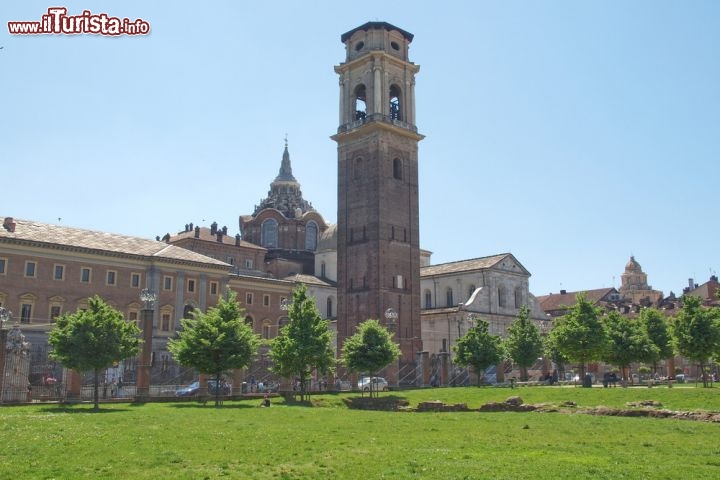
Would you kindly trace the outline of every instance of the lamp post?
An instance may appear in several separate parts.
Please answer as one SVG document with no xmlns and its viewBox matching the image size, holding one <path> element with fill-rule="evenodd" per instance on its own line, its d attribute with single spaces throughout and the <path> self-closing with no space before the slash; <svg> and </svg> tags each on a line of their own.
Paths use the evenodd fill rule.
<svg viewBox="0 0 720 480">
<path fill-rule="evenodd" d="M 12 319 L 12 312 L 4 307 L 0 306 L 0 329 L 4 329 L 4 324 Z"/>
<path fill-rule="evenodd" d="M 386 322 L 386 327 L 394 332 L 397 325 L 398 314 L 396 310 L 390 307 L 385 310 L 384 315 Z"/>
<path fill-rule="evenodd" d="M 153 319 L 154 309 L 154 304 L 157 299 L 157 294 L 153 291 L 149 289 L 143 289 L 140 294 L 140 298 L 144 305 L 141 314 L 143 337 L 143 342 L 140 360 L 137 365 L 136 395 L 140 400 L 149 397 L 149 390 L 151 377 L 150 373 L 152 360 Z"/>
<path fill-rule="evenodd" d="M 0 403 L 2 403 L 2 395 L 4 391 L 5 368 L 7 348 L 6 350 L 8 331 L 4 324 L 12 319 L 12 312 L 4 307 L 0 306 Z"/>
<path fill-rule="evenodd" d="M 386 323 L 386 328 L 394 334 L 399 327 L 398 321 L 399 315 L 397 311 L 394 308 L 390 307 L 385 310 L 384 315 Z M 399 359 L 390 365 L 388 371 L 388 383 L 394 387 L 399 387 L 399 374 L 400 370 L 399 365 Z M 370 390 L 372 395 L 373 382 L 371 378 Z"/>
</svg>

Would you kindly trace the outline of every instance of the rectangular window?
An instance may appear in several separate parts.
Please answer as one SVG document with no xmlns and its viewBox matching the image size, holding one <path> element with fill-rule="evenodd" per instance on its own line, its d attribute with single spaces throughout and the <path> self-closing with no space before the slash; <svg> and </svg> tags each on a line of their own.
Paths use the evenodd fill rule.
<svg viewBox="0 0 720 480">
<path fill-rule="evenodd" d="M 252 259 L 245 259 L 244 264 L 246 269 L 252 269 L 253 267 L 253 263 Z"/>
<path fill-rule="evenodd" d="M 31 323 L 32 305 L 30 304 L 25 304 L 25 303 L 21 305 L 21 323 L 26 324 Z"/>
<path fill-rule="evenodd" d="M 139 273 L 131 273 L 131 287 L 134 288 L 139 288 L 140 286 L 141 278 Z"/>
<path fill-rule="evenodd" d="M 218 291 L 218 283 L 216 282 L 210 282 L 210 294 L 213 295 L 217 295 Z"/>
<path fill-rule="evenodd" d="M 61 313 L 61 307 L 56 305 L 52 305 L 50 311 L 50 319 L 51 323 L 55 322 L 57 317 L 59 317 Z"/>
<path fill-rule="evenodd" d="M 86 267 L 82 268 L 81 269 L 81 280 L 79 280 L 83 283 L 90 283 L 91 279 L 91 269 Z"/>
<path fill-rule="evenodd" d="M 0 258 L 0 275 L 5 275 L 6 273 L 7 263 L 7 259 L 5 258 Z"/>
<path fill-rule="evenodd" d="M 252 305 L 253 301 L 253 294 L 251 293 L 246 293 L 246 305 Z"/>
<path fill-rule="evenodd" d="M 193 293 L 195 292 L 195 280 L 191 279 L 189 280 L 188 281 L 188 292 Z"/>
<path fill-rule="evenodd" d="M 106 284 L 110 286 L 112 286 L 116 285 L 116 280 L 117 272 L 113 271 L 107 271 Z"/>
<path fill-rule="evenodd" d="M 55 265 L 54 268 L 54 279 L 57 280 L 64 280 L 64 266 L 62 265 Z"/>
<path fill-rule="evenodd" d="M 169 276 L 165 276 L 163 280 L 163 286 L 164 290 L 172 290 L 173 280 L 173 278 Z"/>
<path fill-rule="evenodd" d="M 165 332 L 169 332 L 170 330 L 170 314 L 166 313 L 163 313 L 161 319 L 161 330 Z"/>
<path fill-rule="evenodd" d="M 264 295 L 263 298 L 263 305 L 267 307 L 268 306 L 270 305 L 270 296 L 268 295 Z"/>
<path fill-rule="evenodd" d="M 34 278 L 36 274 L 36 262 L 31 261 L 27 261 L 25 265 L 25 277 L 30 277 Z"/>
</svg>

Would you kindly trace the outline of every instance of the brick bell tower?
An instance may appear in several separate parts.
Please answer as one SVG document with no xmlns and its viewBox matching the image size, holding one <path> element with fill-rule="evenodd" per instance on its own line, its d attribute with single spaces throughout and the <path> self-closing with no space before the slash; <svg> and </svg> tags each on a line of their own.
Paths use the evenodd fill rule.
<svg viewBox="0 0 720 480">
<path fill-rule="evenodd" d="M 341 40 L 346 46 L 346 61 L 335 67 L 340 87 L 339 124 L 337 134 L 331 137 L 338 143 L 338 280 L 338 342 L 341 347 L 345 339 L 355 333 L 357 325 L 367 319 L 376 319 L 387 325 L 385 313 L 389 307 L 397 312 L 394 340 L 401 345 L 400 368 L 415 361 L 415 355 L 422 350 L 420 319 L 420 273 L 418 179 L 418 142 L 425 137 L 417 133 L 414 95 L 415 77 L 420 67 L 409 61 L 408 52 L 413 35 L 386 22 L 369 22 L 342 35 Z"/>
</svg>

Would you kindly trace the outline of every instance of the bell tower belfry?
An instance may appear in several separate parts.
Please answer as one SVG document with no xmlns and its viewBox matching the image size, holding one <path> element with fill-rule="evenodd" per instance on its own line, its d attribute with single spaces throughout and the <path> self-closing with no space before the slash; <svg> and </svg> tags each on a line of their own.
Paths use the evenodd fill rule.
<svg viewBox="0 0 720 480">
<path fill-rule="evenodd" d="M 401 366 L 414 361 L 415 354 L 422 350 L 420 323 L 420 270 L 418 180 L 418 142 L 424 137 L 416 132 L 414 95 L 415 79 L 419 66 L 409 61 L 408 52 L 413 35 L 386 22 L 369 22 L 342 35 L 341 40 L 346 46 L 346 61 L 335 67 L 340 86 L 339 127 L 333 138 L 338 144 L 338 281 L 338 343 L 341 347 L 345 339 L 355 333 L 357 325 L 367 319 L 376 319 L 386 325 L 394 323 L 395 339 L 402 348 Z M 387 309 L 397 312 L 397 318 L 388 322 Z"/>
</svg>

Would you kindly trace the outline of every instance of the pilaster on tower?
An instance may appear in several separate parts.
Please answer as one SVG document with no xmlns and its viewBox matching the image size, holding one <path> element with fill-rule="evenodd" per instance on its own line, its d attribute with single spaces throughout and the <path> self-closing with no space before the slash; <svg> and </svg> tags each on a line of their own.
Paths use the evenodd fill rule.
<svg viewBox="0 0 720 480">
<path fill-rule="evenodd" d="M 415 77 L 420 67 L 409 61 L 408 54 L 413 35 L 386 22 L 369 22 L 342 35 L 341 40 L 346 46 L 346 61 L 334 68 L 340 79 L 339 127 L 333 138 L 338 144 L 338 339 L 340 346 L 347 337 L 353 335 L 358 324 L 370 318 L 385 322 L 384 313 L 390 307 L 398 313 L 395 336 L 402 350 L 401 364 L 411 364 L 422 347 L 420 336 L 420 278 L 418 184 L 418 142 L 424 137 L 418 133 L 415 124 Z"/>
</svg>

